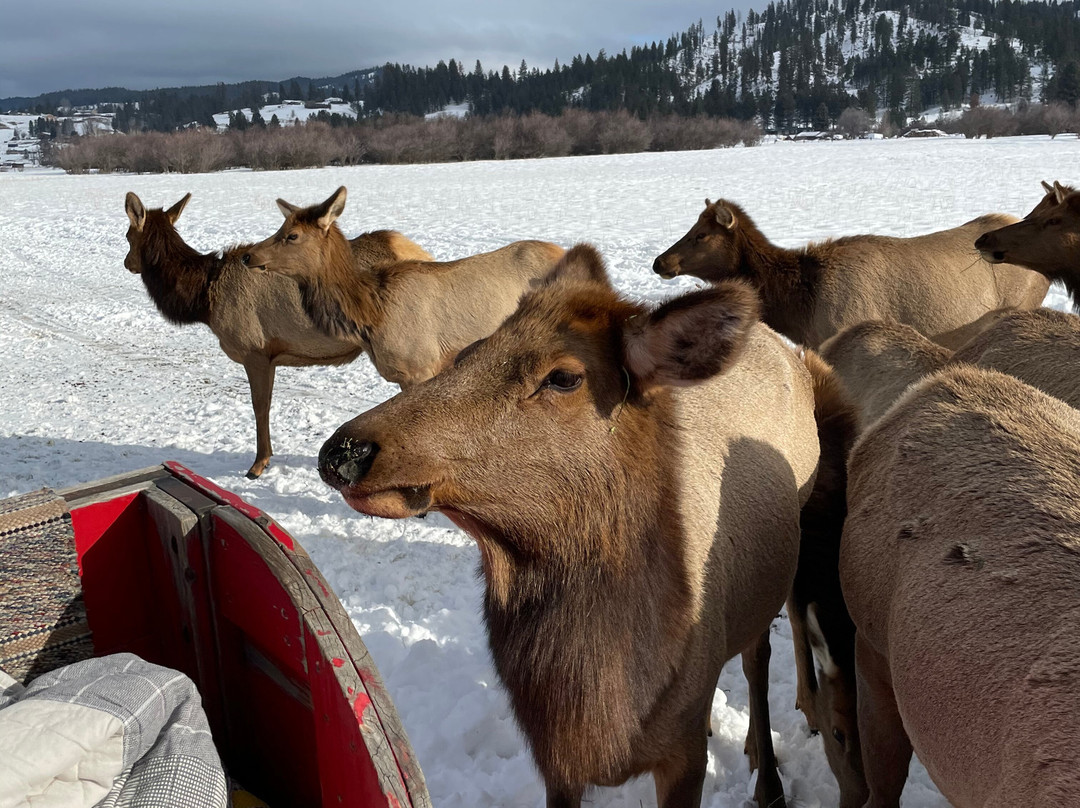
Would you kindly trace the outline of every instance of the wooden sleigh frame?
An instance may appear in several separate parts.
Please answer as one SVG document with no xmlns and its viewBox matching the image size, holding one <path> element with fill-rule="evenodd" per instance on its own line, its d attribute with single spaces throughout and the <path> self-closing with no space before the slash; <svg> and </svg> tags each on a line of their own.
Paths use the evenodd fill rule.
<svg viewBox="0 0 1080 808">
<path fill-rule="evenodd" d="M 230 776 L 273 806 L 428 808 L 430 801 L 423 775 L 374 663 L 343 607 L 305 551 L 267 515 L 179 464 L 169 463 L 56 492 L 66 501 L 74 531 L 83 596 L 95 655 L 127 651 L 188 674 L 199 688 L 222 760 Z"/>
</svg>

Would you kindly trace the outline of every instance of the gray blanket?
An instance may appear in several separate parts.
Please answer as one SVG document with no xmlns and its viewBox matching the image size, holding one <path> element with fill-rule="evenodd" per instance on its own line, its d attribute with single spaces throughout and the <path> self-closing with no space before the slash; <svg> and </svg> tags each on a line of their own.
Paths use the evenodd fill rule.
<svg viewBox="0 0 1080 808">
<path fill-rule="evenodd" d="M 227 784 L 196 687 L 185 674 L 145 662 L 132 654 L 119 654 L 76 663 L 41 675 L 24 688 L 0 672 L 0 808 L 27 806 L 31 808 L 163 808 L 170 805 L 187 808 L 221 808 L 227 805 Z"/>
</svg>

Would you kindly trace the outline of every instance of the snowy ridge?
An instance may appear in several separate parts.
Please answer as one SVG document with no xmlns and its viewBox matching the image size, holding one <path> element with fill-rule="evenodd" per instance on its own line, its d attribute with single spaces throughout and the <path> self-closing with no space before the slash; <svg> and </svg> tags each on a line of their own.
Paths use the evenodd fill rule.
<svg viewBox="0 0 1080 808">
<path fill-rule="evenodd" d="M 394 226 L 443 260 L 495 248 L 515 239 L 542 238 L 566 245 L 589 240 L 603 252 L 618 288 L 635 298 L 658 301 L 698 285 L 691 278 L 664 283 L 651 272 L 651 262 L 693 223 L 706 197 L 726 197 L 743 205 L 770 238 L 788 248 L 826 237 L 863 232 L 908 236 L 952 226 L 993 210 L 1023 215 L 1043 196 L 1039 180 L 1080 181 L 1077 141 L 1034 137 L 985 140 L 907 140 L 824 142 L 813 147 L 777 141 L 752 149 L 412 166 L 356 166 L 284 172 L 233 171 L 196 175 L 124 175 L 0 174 L 0 264 L 5 270 L 0 316 L 5 351 L 0 383 L 0 497 L 48 486 L 59 488 L 175 458 L 272 515 L 306 548 L 337 593 L 377 662 L 422 766 L 435 804 L 442 808 L 537 807 L 544 792 L 491 663 L 483 625 L 475 543 L 437 517 L 392 521 L 361 517 L 319 479 L 315 464 L 320 445 L 342 422 L 398 392 L 362 358 L 348 366 L 279 369 L 271 420 L 277 455 L 260 481 L 243 478 L 254 453 L 254 427 L 244 370 L 226 358 L 206 327 L 172 327 L 158 314 L 139 280 L 124 269 L 124 193 L 134 190 L 149 207 L 169 206 L 189 191 L 193 196 L 177 226 L 185 239 L 200 251 L 271 234 L 282 220 L 273 200 L 313 204 L 344 183 L 350 195 L 341 223 L 347 234 Z M 788 621 L 781 615 L 774 623 L 770 689 L 772 727 L 788 804 L 796 808 L 835 806 L 839 797 L 818 737 L 810 737 L 795 702 L 795 673 Z M 754 785 L 742 749 L 748 722 L 747 691 L 738 660 L 725 667 L 715 695 L 703 807 L 748 808 Z M 652 782 L 647 778 L 588 796 L 595 808 L 655 805 Z M 916 761 L 904 795 L 904 808 L 945 808 L 946 804 Z M 1046 302 L 1064 310 L 1067 299 L 1054 287 Z"/>
</svg>

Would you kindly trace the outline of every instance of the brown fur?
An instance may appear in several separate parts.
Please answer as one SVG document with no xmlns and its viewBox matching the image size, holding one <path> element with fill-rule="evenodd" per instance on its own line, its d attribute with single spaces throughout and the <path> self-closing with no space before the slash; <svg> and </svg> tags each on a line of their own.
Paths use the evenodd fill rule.
<svg viewBox="0 0 1080 808">
<path fill-rule="evenodd" d="M 125 206 L 130 222 L 127 234 L 129 250 L 124 262 L 129 271 L 140 275 L 152 300 L 168 321 L 178 324 L 204 323 L 213 331 L 227 357 L 245 366 L 256 423 L 257 455 L 247 475 L 257 478 L 268 465 L 272 452 L 269 415 L 276 366 L 341 365 L 356 358 L 362 350 L 355 342 L 332 337 L 315 328 L 303 308 L 300 291 L 295 282 L 287 278 L 253 273 L 240 263 L 248 247 L 238 246 L 220 254 L 200 254 L 183 241 L 174 225 L 191 194 L 166 211 L 159 209 L 148 210 L 134 193 L 128 193 Z M 369 241 L 363 237 L 365 254 L 382 262 L 394 260 L 393 250 L 404 249 L 404 242 L 375 233 Z"/>
<path fill-rule="evenodd" d="M 830 766 L 840 785 L 840 808 L 862 808 L 866 792 L 856 712 L 854 645 L 854 629 L 841 592 L 838 563 L 842 530 L 846 513 L 846 460 L 858 433 L 857 413 L 836 373 L 814 352 L 807 349 L 803 359 L 813 379 L 820 458 L 814 488 L 800 515 L 801 539 L 798 567 L 787 612 L 792 625 L 799 684 L 798 707 L 803 711 L 813 731 L 822 731 L 822 741 Z"/>
<path fill-rule="evenodd" d="M 360 512 L 393 518 L 440 509 L 478 541 L 485 588 L 484 615 L 494 662 L 548 789 L 548 806 L 576 806 L 589 784 L 613 785 L 651 771 L 661 808 L 699 805 L 706 760 L 706 730 L 717 677 L 725 660 L 741 652 L 751 691 L 751 763 L 760 766 L 756 796 L 761 806 L 784 804 L 770 739 L 767 698 L 768 628 L 789 591 L 798 559 L 798 511 L 809 495 L 818 456 L 810 375 L 774 333 L 756 322 L 755 294 L 738 282 L 699 291 L 651 310 L 617 296 L 595 251 L 581 245 L 570 251 L 543 286 L 525 295 L 517 311 L 451 368 L 340 427 L 320 453 L 320 473 Z"/>
<path fill-rule="evenodd" d="M 1075 306 L 1080 306 L 1080 191 L 1056 182 L 1037 206 L 1022 221 L 984 234 L 974 244 L 985 260 L 995 264 L 1007 261 L 1041 273 L 1050 280 L 1061 281 L 1066 287 Z"/>
<path fill-rule="evenodd" d="M 944 370 L 911 390 L 856 443 L 849 462 L 848 517 L 844 528 L 840 566 L 844 595 L 855 623 L 859 723 L 872 808 L 898 805 L 913 749 L 949 802 L 959 808 L 1029 805 L 1060 806 L 1080 803 L 1080 557 L 1080 412 L 1008 376 L 967 366 Z"/>
<path fill-rule="evenodd" d="M 361 340 L 380 375 L 404 388 L 434 376 L 450 365 L 460 350 L 491 333 L 516 307 L 521 294 L 545 275 L 565 252 L 552 242 L 519 241 L 498 250 L 449 262 L 434 262 L 427 258 L 379 266 L 372 272 L 355 272 L 356 254 L 337 227 L 336 219 L 344 209 L 346 189 L 342 187 L 323 203 L 303 209 L 278 200 L 286 219 L 277 233 L 249 249 L 245 264 L 294 278 L 301 286 L 305 308 L 319 328 L 339 338 Z"/>
<path fill-rule="evenodd" d="M 909 324 L 934 340 L 956 348 L 953 333 L 995 308 L 1034 308 L 1041 304 L 1049 285 L 1046 279 L 1011 264 L 995 268 L 983 263 L 971 245 L 976 236 L 1016 220 L 1002 214 L 989 214 L 955 228 L 912 238 L 860 235 L 813 243 L 795 251 L 774 246 L 738 205 L 724 200 L 706 203 L 705 209 L 688 233 L 655 260 L 654 270 L 665 278 L 686 273 L 712 282 L 739 277 L 751 282 L 761 293 L 764 322 L 796 343 L 815 348 L 846 327 L 867 320 L 891 320 Z"/>
</svg>

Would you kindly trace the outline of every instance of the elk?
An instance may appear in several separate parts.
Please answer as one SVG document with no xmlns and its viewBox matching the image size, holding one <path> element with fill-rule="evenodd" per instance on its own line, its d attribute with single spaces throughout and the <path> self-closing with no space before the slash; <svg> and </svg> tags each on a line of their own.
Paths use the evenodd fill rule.
<svg viewBox="0 0 1080 808">
<path fill-rule="evenodd" d="M 848 466 L 848 512 L 841 545 L 840 574 L 844 596 L 854 622 L 858 715 L 870 808 L 898 805 L 914 750 L 949 803 L 955 806 L 1076 805 L 1080 792 L 1080 620 L 1080 412 L 1005 374 L 959 365 L 939 372 L 912 389 L 855 443 Z"/>
<path fill-rule="evenodd" d="M 1048 309 L 999 313 L 998 321 L 953 354 L 906 326 L 897 323 L 869 322 L 853 326 L 827 341 L 821 348 L 842 388 L 832 392 L 832 418 L 819 418 L 821 458 L 813 495 L 803 510 L 803 542 L 793 596 L 789 606 L 797 655 L 811 652 L 817 663 L 816 676 L 810 677 L 810 699 L 800 690 L 800 704 L 812 725 L 821 730 L 829 763 L 840 785 L 842 808 L 861 806 L 866 798 L 866 785 L 857 732 L 857 700 L 854 670 L 854 630 L 840 594 L 835 555 L 845 514 L 843 464 L 855 433 L 867 430 L 913 385 L 944 368 L 974 365 L 1006 373 L 1080 409 L 1080 385 L 1074 372 L 1080 359 L 1080 317 Z M 846 429 L 845 410 L 849 405 L 856 417 Z M 829 378 L 827 369 L 815 372 L 815 380 Z M 812 714 L 803 707 L 808 701 L 814 709 Z"/>
<path fill-rule="evenodd" d="M 893 320 L 910 325 L 933 340 L 955 348 L 959 338 L 951 333 L 968 325 L 987 312 L 1002 308 L 1034 309 L 1042 303 L 1050 283 L 1036 273 L 1012 265 L 988 266 L 971 246 L 974 237 L 1017 220 L 1003 214 L 987 214 L 958 227 L 912 238 L 858 235 L 812 243 L 800 249 L 783 249 L 770 242 L 741 207 L 728 200 L 709 201 L 691 230 L 654 261 L 654 271 L 665 278 L 688 274 L 712 282 L 730 278 L 746 279 L 760 292 L 764 323 L 796 343 L 815 348 L 846 327 L 867 320 Z"/>
<path fill-rule="evenodd" d="M 996 265 L 1005 262 L 1025 267 L 1041 274 L 1051 281 L 1061 281 L 1065 286 L 1074 304 L 1080 305 L 1080 195 L 1075 188 L 1055 182 L 1052 187 L 1043 182 L 1047 193 L 1037 206 L 1022 221 L 982 234 L 974 244 L 985 260 Z"/>
<path fill-rule="evenodd" d="M 597 252 L 585 244 L 574 247 L 495 333 L 462 352 L 452 368 L 342 425 L 320 450 L 319 473 L 360 513 L 396 519 L 439 509 L 478 543 L 485 591 L 483 613 L 495 665 L 547 789 L 548 807 L 576 808 L 589 784 L 614 785 L 651 771 L 660 808 L 700 805 L 711 703 L 722 664 L 739 652 L 749 684 L 751 721 L 746 750 L 759 772 L 755 795 L 760 807 L 785 804 L 770 737 L 767 697 L 770 624 L 790 591 L 799 553 L 799 509 L 809 496 L 818 456 L 811 375 L 777 335 L 757 322 L 757 296 L 743 283 L 732 282 L 676 298 L 653 310 L 619 297 Z"/>
<path fill-rule="evenodd" d="M 154 304 L 169 322 L 180 325 L 203 323 L 215 334 L 224 353 L 246 370 L 256 425 L 256 457 L 246 476 L 253 478 L 262 475 L 272 456 L 269 416 L 276 366 L 341 365 L 354 360 L 363 349 L 356 342 L 329 335 L 316 328 L 305 311 L 299 287 L 290 278 L 252 273 L 240 261 L 248 246 L 241 245 L 219 253 L 201 254 L 184 242 L 174 225 L 190 199 L 189 193 L 167 210 L 147 209 L 136 194 L 128 192 L 124 205 L 130 223 L 126 236 L 130 247 L 123 264 L 130 272 L 140 275 Z M 363 252 L 372 263 L 393 262 L 403 253 L 414 254 L 421 249 L 394 231 L 376 231 L 360 237 Z"/>
<path fill-rule="evenodd" d="M 347 190 L 343 186 L 322 203 L 304 209 L 277 199 L 286 220 L 273 236 L 248 248 L 242 259 L 246 266 L 295 279 L 302 291 L 305 310 L 326 334 L 361 343 L 381 376 L 405 388 L 432 377 L 448 367 L 461 349 L 492 332 L 516 307 L 521 294 L 545 275 L 565 252 L 561 247 L 545 241 L 519 241 L 497 250 L 449 262 L 413 260 L 377 267 L 370 273 L 355 273 L 348 244 L 334 222 L 344 210 Z"/>
<path fill-rule="evenodd" d="M 996 321 L 953 352 L 930 341 L 910 327 L 898 323 L 870 321 L 849 328 L 827 341 L 821 348 L 821 355 L 839 376 L 858 413 L 860 432 L 879 417 L 900 397 L 907 387 L 924 377 L 951 364 L 972 364 L 1006 373 L 1080 409 L 1080 380 L 1075 371 L 1080 365 L 1080 317 L 1047 308 L 1030 310 L 996 312 Z"/>
</svg>

